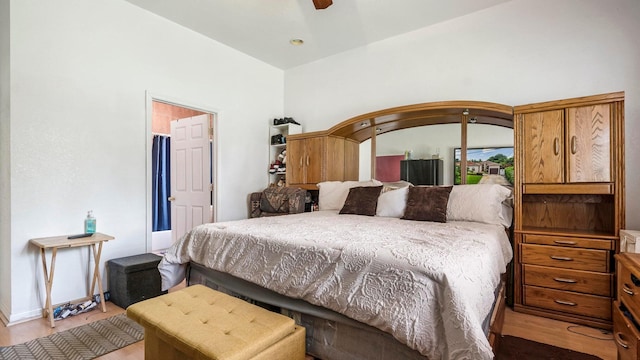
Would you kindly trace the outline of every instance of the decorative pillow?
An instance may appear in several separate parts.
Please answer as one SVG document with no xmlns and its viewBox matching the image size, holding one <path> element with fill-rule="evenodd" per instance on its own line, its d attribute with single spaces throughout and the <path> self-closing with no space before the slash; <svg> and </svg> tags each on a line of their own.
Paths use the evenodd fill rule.
<svg viewBox="0 0 640 360">
<path fill-rule="evenodd" d="M 319 210 L 339 210 L 343 207 L 350 188 L 360 186 L 379 186 L 383 184 L 380 181 L 374 180 L 368 181 L 344 181 L 346 182 L 338 181 L 330 181 L 318 183 L 319 192 L 318 199 Z"/>
<path fill-rule="evenodd" d="M 354 187 L 349 189 L 348 195 L 342 208 L 339 213 L 342 214 L 351 214 L 372 216 L 376 215 L 376 210 L 378 198 L 382 190 L 382 186 L 366 186 L 362 187 Z"/>
<path fill-rule="evenodd" d="M 264 212 L 275 213 L 289 213 L 289 193 L 280 190 L 280 188 L 274 187 L 272 188 L 268 188 L 263 191 L 260 201 L 260 210 Z"/>
<path fill-rule="evenodd" d="M 508 227 L 511 225 L 512 209 L 507 200 L 511 198 L 512 190 L 502 185 L 496 184 L 476 184 L 474 185 L 458 185 L 454 186 L 451 192 L 447 208 L 447 219 L 450 221 L 470 221 L 501 225 Z"/>
<path fill-rule="evenodd" d="M 384 188 L 378 199 L 376 214 L 376 216 L 401 218 L 403 215 L 406 207 L 407 197 L 409 187 L 407 186 L 394 190 L 384 192 Z"/>
<path fill-rule="evenodd" d="M 397 190 L 395 189 L 405 188 L 409 186 L 413 186 L 413 184 L 409 182 L 402 180 L 398 181 L 392 182 L 384 182 L 382 183 L 384 187 L 383 188 L 382 193 L 384 193 L 388 191 Z"/>
<path fill-rule="evenodd" d="M 447 221 L 447 205 L 452 186 L 415 186 L 408 188 L 407 204 L 402 219 L 439 222 L 443 223 Z"/>
</svg>

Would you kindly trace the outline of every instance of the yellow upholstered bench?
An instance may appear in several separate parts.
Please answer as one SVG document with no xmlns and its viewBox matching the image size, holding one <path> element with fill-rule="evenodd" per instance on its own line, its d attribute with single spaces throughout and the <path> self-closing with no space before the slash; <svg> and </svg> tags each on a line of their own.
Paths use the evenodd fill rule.
<svg viewBox="0 0 640 360">
<path fill-rule="evenodd" d="M 305 329 L 295 325 L 293 320 L 283 315 L 272 312 L 225 294 L 200 285 L 194 285 L 181 290 L 133 304 L 127 308 L 127 315 L 145 328 L 145 359 L 163 360 L 167 359 L 266 360 L 292 360 L 305 358 Z"/>
</svg>

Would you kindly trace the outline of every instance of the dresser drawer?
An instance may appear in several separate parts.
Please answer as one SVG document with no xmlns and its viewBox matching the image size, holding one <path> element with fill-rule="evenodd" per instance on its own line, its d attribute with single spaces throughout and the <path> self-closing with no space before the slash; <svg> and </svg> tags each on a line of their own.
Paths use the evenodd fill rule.
<svg viewBox="0 0 640 360">
<path fill-rule="evenodd" d="M 524 234 L 523 238 L 523 242 L 532 244 L 549 245 L 571 247 L 589 248 L 594 249 L 609 250 L 613 250 L 615 245 L 613 241 L 606 239 L 594 239 L 588 238 L 568 237 L 545 235 Z"/>
<path fill-rule="evenodd" d="M 612 297 L 612 284 L 613 274 L 609 273 L 604 273 L 546 267 L 531 265 L 523 265 L 524 284 L 563 290 L 590 294 L 604 296 Z"/>
<path fill-rule="evenodd" d="M 612 303 L 611 298 L 551 289 L 525 285 L 524 288 L 524 296 L 523 303 L 528 306 L 532 306 L 542 308 L 591 317 L 607 320 L 611 320 L 611 313 Z"/>
<path fill-rule="evenodd" d="M 610 267 L 609 251 L 605 250 L 600 250 L 577 248 L 569 248 L 558 246 L 553 246 L 530 244 L 521 244 L 522 258 L 521 260 L 523 264 L 528 264 L 564 268 L 600 272 L 608 272 Z"/>
<path fill-rule="evenodd" d="M 617 280 L 619 299 L 621 301 L 629 308 L 633 309 L 636 316 L 640 314 L 640 274 L 637 274 L 624 265 L 619 264 L 618 271 Z"/>
<path fill-rule="evenodd" d="M 640 341 L 640 333 L 631 320 L 624 316 L 620 307 L 620 302 L 614 302 L 613 317 L 613 334 L 618 352 L 618 360 L 635 360 L 640 357 L 638 351 L 638 344 Z"/>
</svg>

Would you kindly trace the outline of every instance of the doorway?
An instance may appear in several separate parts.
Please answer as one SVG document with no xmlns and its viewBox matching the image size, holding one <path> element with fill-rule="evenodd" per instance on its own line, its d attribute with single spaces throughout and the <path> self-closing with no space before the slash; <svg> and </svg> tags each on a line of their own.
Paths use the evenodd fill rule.
<svg viewBox="0 0 640 360">
<path fill-rule="evenodd" d="M 146 245 L 147 251 L 161 252 L 170 246 L 186 232 L 200 223 L 215 221 L 216 216 L 215 211 L 215 159 L 217 139 L 217 131 L 214 131 L 217 123 L 217 112 L 201 107 L 161 97 L 148 94 L 147 99 L 147 178 L 147 228 Z M 200 123 L 203 130 L 200 145 L 192 149 L 186 149 L 181 141 L 185 131 L 179 132 L 180 136 L 176 136 L 175 129 L 184 129 L 176 124 L 188 124 L 194 121 Z M 200 184 L 200 199 L 191 196 L 186 200 L 184 194 L 192 192 L 179 188 L 184 184 Z M 177 154 L 198 153 L 198 162 L 190 158 L 176 157 L 176 149 L 180 149 Z M 185 221 L 185 214 L 198 214 L 197 218 L 191 216 Z M 195 173 L 199 179 L 191 181 Z M 192 141 L 190 146 L 197 146 Z M 196 162 L 198 166 L 191 166 Z M 193 131 L 189 130 L 190 137 Z M 185 166 L 187 161 L 190 166 Z"/>
</svg>

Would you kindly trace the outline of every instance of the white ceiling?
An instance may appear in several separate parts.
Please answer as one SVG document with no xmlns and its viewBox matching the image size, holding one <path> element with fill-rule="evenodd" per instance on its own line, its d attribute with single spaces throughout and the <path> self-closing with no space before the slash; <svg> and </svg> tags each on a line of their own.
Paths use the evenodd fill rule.
<svg viewBox="0 0 640 360">
<path fill-rule="evenodd" d="M 324 10 L 315 10 L 312 0 L 127 0 L 127 1 L 281 69 L 290 68 L 351 49 L 481 10 L 511 0 L 334 0 L 333 5 Z M 304 46 L 292 46 L 288 41 L 294 38 L 304 39 Z"/>
</svg>

